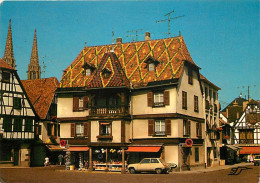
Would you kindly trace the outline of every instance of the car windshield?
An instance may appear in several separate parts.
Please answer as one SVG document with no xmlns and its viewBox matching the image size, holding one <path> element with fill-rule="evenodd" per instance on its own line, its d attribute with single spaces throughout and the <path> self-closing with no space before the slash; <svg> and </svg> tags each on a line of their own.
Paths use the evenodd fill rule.
<svg viewBox="0 0 260 183">
<path fill-rule="evenodd" d="M 163 159 L 159 159 L 162 164 L 166 165 L 166 163 Z"/>
</svg>

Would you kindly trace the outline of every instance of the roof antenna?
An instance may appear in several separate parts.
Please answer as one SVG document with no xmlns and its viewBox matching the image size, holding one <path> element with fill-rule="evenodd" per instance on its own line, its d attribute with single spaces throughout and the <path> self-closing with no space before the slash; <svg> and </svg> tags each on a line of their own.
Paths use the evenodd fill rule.
<svg viewBox="0 0 260 183">
<path fill-rule="evenodd" d="M 170 18 L 170 16 L 174 11 L 173 9 L 172 11 L 164 15 L 164 16 L 168 16 L 168 18 L 163 20 L 156 21 L 156 23 L 159 23 L 166 22 L 167 20 L 168 24 L 168 33 L 165 33 L 169 35 L 167 36 L 170 37 L 171 36 L 170 27 L 170 23 L 171 21 L 185 16 L 185 15 L 180 16 L 176 17 Z"/>
<path fill-rule="evenodd" d="M 126 35 L 126 37 L 132 37 L 132 41 L 138 41 L 138 36 L 140 36 L 138 33 L 138 32 L 144 30 L 142 29 L 135 29 L 137 30 L 133 30 L 127 31 L 127 34 L 132 33 L 130 32 L 135 32 L 135 34 L 133 35 Z"/>
<path fill-rule="evenodd" d="M 87 47 L 87 42 L 85 42 L 85 47 Z"/>
<path fill-rule="evenodd" d="M 114 39 L 115 41 L 114 36 L 114 28 L 112 28 L 112 44 L 114 44 Z"/>
</svg>

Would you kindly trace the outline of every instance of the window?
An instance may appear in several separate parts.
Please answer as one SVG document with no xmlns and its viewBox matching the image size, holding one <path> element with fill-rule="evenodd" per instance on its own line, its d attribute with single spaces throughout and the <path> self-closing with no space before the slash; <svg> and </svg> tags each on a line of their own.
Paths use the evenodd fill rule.
<svg viewBox="0 0 260 183">
<path fill-rule="evenodd" d="M 10 73 L 8 72 L 2 72 L 2 82 L 8 82 L 6 83 L 10 82 Z"/>
<path fill-rule="evenodd" d="M 12 130 L 12 118 L 10 117 L 4 117 L 3 124 L 4 133 L 5 132 L 11 132 Z"/>
<path fill-rule="evenodd" d="M 190 136 L 190 121 L 186 119 L 184 119 L 183 122 L 183 135 L 186 136 Z"/>
<path fill-rule="evenodd" d="M 155 66 L 154 63 L 149 63 L 148 66 L 148 71 L 154 71 L 155 70 Z"/>
<path fill-rule="evenodd" d="M 217 158 L 217 148 L 215 146 L 213 149 L 214 158 Z"/>
<path fill-rule="evenodd" d="M 27 132 L 33 132 L 33 119 L 27 119 L 29 118 L 25 119 L 25 127 L 24 131 Z"/>
<path fill-rule="evenodd" d="M 79 109 L 83 109 L 84 105 L 84 102 L 83 97 L 79 97 Z"/>
<path fill-rule="evenodd" d="M 165 121 L 163 120 L 156 120 L 155 123 L 155 135 L 165 135 Z"/>
<path fill-rule="evenodd" d="M 90 76 L 91 74 L 91 69 L 87 69 L 85 70 L 86 76 Z"/>
<path fill-rule="evenodd" d="M 199 162 L 199 148 L 197 147 L 195 147 L 195 162 Z"/>
<path fill-rule="evenodd" d="M 216 92 L 213 92 L 213 97 L 215 103 L 216 100 Z"/>
<path fill-rule="evenodd" d="M 205 87 L 205 96 L 206 100 L 208 96 L 208 89 L 209 88 Z"/>
<path fill-rule="evenodd" d="M 242 144 L 246 144 L 253 143 L 254 140 L 253 133 L 254 135 L 253 130 L 247 129 L 242 129 L 240 130 L 239 131 L 239 143 Z"/>
<path fill-rule="evenodd" d="M 22 107 L 21 102 L 21 98 L 15 97 L 13 99 L 13 105 L 14 109 L 21 109 L 21 105 Z"/>
<path fill-rule="evenodd" d="M 191 68 L 188 68 L 188 83 L 192 85 L 193 83 L 192 70 Z"/>
<path fill-rule="evenodd" d="M 149 163 L 150 163 L 150 159 L 143 159 L 140 163 L 144 164 Z"/>
<path fill-rule="evenodd" d="M 154 93 L 154 106 L 160 106 L 164 105 L 164 93 L 162 92 L 156 92 L 158 93 Z"/>
<path fill-rule="evenodd" d="M 76 135 L 77 137 L 84 136 L 84 126 L 81 122 L 80 124 L 76 124 Z"/>
<path fill-rule="evenodd" d="M 73 111 L 80 111 L 84 110 L 88 108 L 88 102 L 89 98 L 86 96 L 80 97 L 76 96 L 78 97 L 73 97 Z"/>
<path fill-rule="evenodd" d="M 187 92 L 183 91 L 182 92 L 182 108 L 187 110 Z"/>
<path fill-rule="evenodd" d="M 21 132 L 22 130 L 23 123 L 23 119 L 21 118 L 14 118 L 14 127 L 13 131 L 17 132 Z"/>
<path fill-rule="evenodd" d="M 151 159 L 151 163 L 158 163 L 160 162 L 156 159 Z"/>
<path fill-rule="evenodd" d="M 110 122 L 101 122 L 100 125 L 100 135 L 102 136 L 106 136 L 107 135 L 111 136 L 112 135 L 111 131 L 112 132 L 111 126 L 112 126 Z"/>
<path fill-rule="evenodd" d="M 53 130 L 53 124 L 48 123 L 47 126 L 47 135 L 50 136 L 54 135 Z"/>
<path fill-rule="evenodd" d="M 197 137 L 201 137 L 202 135 L 202 127 L 201 123 L 197 122 L 196 125 L 196 133 Z"/>
<path fill-rule="evenodd" d="M 195 112 L 199 112 L 198 98 L 199 97 L 194 95 L 194 110 Z"/>
</svg>

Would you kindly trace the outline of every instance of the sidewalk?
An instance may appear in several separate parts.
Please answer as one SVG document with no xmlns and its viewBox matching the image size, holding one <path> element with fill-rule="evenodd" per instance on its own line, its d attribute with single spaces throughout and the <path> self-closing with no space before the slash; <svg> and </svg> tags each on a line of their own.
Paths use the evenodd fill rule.
<svg viewBox="0 0 260 183">
<path fill-rule="evenodd" d="M 172 173 L 178 173 L 176 174 L 183 173 L 204 173 L 214 171 L 223 170 L 235 167 L 251 166 L 249 165 L 253 166 L 255 164 L 251 163 L 247 163 L 241 162 L 243 163 L 240 163 L 232 165 L 217 166 L 205 168 L 200 169 L 196 169 L 192 170 L 192 169 L 189 171 L 185 170 L 187 171 L 175 172 Z"/>
</svg>

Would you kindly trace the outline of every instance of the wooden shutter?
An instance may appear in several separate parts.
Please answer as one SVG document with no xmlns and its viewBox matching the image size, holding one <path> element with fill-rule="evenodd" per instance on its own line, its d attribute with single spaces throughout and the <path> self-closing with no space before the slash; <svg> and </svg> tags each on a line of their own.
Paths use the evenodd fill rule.
<svg viewBox="0 0 260 183">
<path fill-rule="evenodd" d="M 188 119 L 187 124 L 187 135 L 191 136 L 190 135 L 190 129 L 191 131 L 190 127 L 190 123 L 191 123 Z"/>
<path fill-rule="evenodd" d="M 73 111 L 78 111 L 79 109 L 79 97 L 73 97 Z"/>
<path fill-rule="evenodd" d="M 200 136 L 199 131 L 199 123 L 196 123 L 196 136 Z"/>
<path fill-rule="evenodd" d="M 85 96 L 83 98 L 83 107 L 84 109 L 88 109 L 88 105 L 89 97 Z"/>
<path fill-rule="evenodd" d="M 153 92 L 148 92 L 147 95 L 148 107 L 152 107 L 154 103 L 154 97 L 153 99 L 154 95 L 153 97 Z"/>
<path fill-rule="evenodd" d="M 153 119 L 149 119 L 148 122 L 148 136 L 153 136 L 154 134 L 154 120 Z"/>
<path fill-rule="evenodd" d="M 125 122 L 123 119 L 121 122 L 121 143 L 125 143 Z"/>
<path fill-rule="evenodd" d="M 165 134 L 167 135 L 171 135 L 171 120 L 169 119 L 165 119 Z"/>
<path fill-rule="evenodd" d="M 75 123 L 71 123 L 71 137 L 75 137 Z"/>
<path fill-rule="evenodd" d="M 169 91 L 164 91 L 164 105 L 169 105 L 170 103 L 169 95 Z"/>
<path fill-rule="evenodd" d="M 85 134 L 83 134 L 86 138 L 88 136 L 88 132 L 90 131 L 88 131 L 89 129 L 88 125 L 89 127 L 88 122 L 86 122 L 82 125 L 84 125 L 84 132 L 83 133 Z"/>
</svg>

